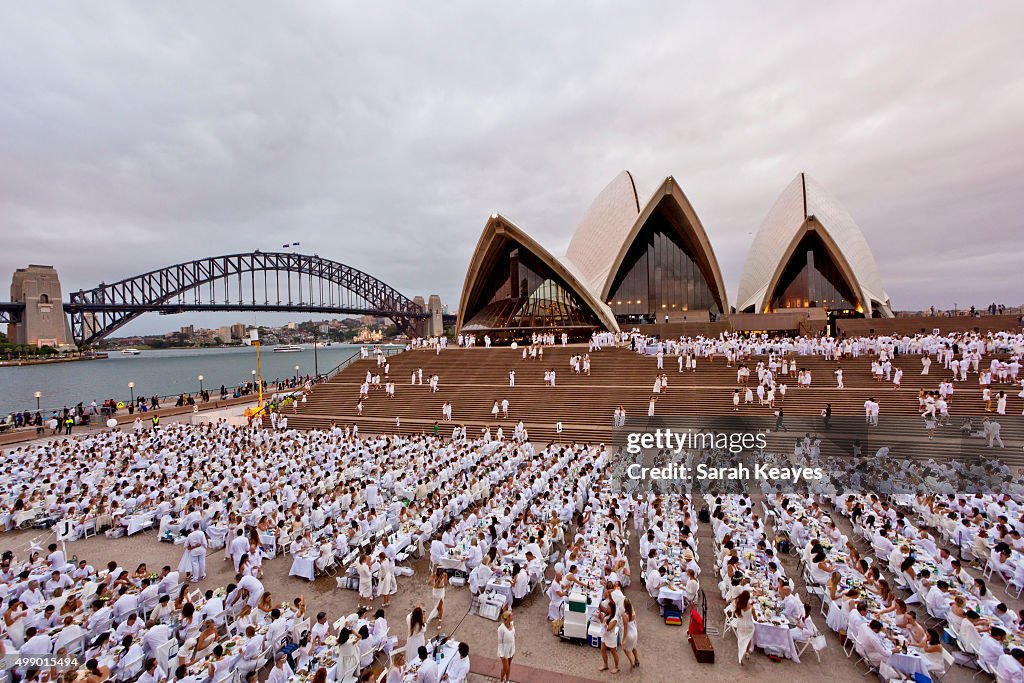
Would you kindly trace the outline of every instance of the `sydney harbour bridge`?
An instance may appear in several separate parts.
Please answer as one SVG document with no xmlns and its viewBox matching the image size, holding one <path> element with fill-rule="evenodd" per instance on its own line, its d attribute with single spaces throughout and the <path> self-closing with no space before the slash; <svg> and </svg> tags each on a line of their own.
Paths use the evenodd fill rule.
<svg viewBox="0 0 1024 683">
<path fill-rule="evenodd" d="M 55 270 L 47 266 L 34 266 L 16 271 L 12 287 L 12 301 L 0 302 L 0 323 L 11 323 L 24 328 L 45 326 L 44 320 L 64 328 L 63 314 L 67 316 L 72 341 L 83 350 L 146 312 L 166 314 L 214 311 L 287 312 L 366 315 L 391 319 L 402 332 L 422 335 L 439 334 L 444 322 L 454 322 L 454 316 L 443 316 L 439 297 L 432 296 L 428 305 L 421 297 L 409 298 L 390 285 L 354 267 L 318 256 L 291 252 L 267 252 L 257 251 L 196 259 L 69 294 L 62 302 Z"/>
</svg>

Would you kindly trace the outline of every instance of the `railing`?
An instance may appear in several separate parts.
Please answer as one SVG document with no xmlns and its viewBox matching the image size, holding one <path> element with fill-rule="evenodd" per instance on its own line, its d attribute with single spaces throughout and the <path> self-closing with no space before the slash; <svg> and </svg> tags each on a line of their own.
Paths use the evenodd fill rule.
<svg viewBox="0 0 1024 683">
<path fill-rule="evenodd" d="M 340 363 L 330 370 L 316 378 L 316 383 L 325 382 L 352 364 L 362 359 L 361 354 L 357 352 Z M 397 347 L 391 346 L 379 347 L 385 358 L 395 355 L 404 351 L 406 347 L 402 346 Z M 371 354 L 371 358 L 377 354 Z"/>
</svg>

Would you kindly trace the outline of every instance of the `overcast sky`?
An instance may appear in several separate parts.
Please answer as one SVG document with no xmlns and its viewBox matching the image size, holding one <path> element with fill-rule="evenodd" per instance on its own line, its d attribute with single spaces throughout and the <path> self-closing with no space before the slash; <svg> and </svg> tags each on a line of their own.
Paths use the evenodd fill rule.
<svg viewBox="0 0 1024 683">
<path fill-rule="evenodd" d="M 747 246 L 775 198 L 798 171 L 807 171 L 844 203 L 867 235 L 896 309 L 1021 301 L 1024 198 L 1024 2 L 786 3 L 573 2 L 459 3 L 223 2 L 121 3 L 6 3 L 0 38 L 0 279 L 28 263 L 54 264 L 67 292 L 202 256 L 279 247 L 286 241 L 370 272 L 409 295 L 438 293 L 454 310 L 472 249 L 489 213 L 500 211 L 560 255 L 591 198 L 621 169 L 630 169 L 646 194 L 667 174 L 675 175 L 704 222 L 734 299 Z M 126 332 L 158 332 L 191 322 L 212 325 L 244 317 L 145 315 Z"/>
</svg>

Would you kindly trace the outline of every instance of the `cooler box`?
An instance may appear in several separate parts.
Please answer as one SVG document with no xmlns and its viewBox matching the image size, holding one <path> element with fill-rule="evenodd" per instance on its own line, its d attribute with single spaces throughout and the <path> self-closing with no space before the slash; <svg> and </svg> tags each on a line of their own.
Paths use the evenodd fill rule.
<svg viewBox="0 0 1024 683">
<path fill-rule="evenodd" d="M 587 641 L 588 645 L 595 648 L 599 648 L 601 645 L 601 640 L 602 628 L 601 624 L 594 622 L 590 626 L 587 632 Z"/>
<path fill-rule="evenodd" d="M 582 640 L 587 639 L 588 631 L 586 614 L 573 611 L 565 611 L 564 616 L 562 630 L 562 637 L 571 639 Z"/>
<path fill-rule="evenodd" d="M 490 592 L 484 595 L 480 609 L 480 616 L 493 621 L 497 621 L 505 607 L 506 603 L 506 597 L 500 593 Z"/>
</svg>

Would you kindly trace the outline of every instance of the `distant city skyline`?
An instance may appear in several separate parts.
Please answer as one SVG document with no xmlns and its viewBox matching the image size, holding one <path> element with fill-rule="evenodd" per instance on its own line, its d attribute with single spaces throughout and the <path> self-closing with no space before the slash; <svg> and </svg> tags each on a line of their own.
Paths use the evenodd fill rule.
<svg viewBox="0 0 1024 683">
<path fill-rule="evenodd" d="M 831 190 L 862 228 L 896 310 L 1022 304 L 1020 285 L 1024 148 L 1018 128 L 1024 117 L 1017 33 L 1024 11 L 1020 3 L 900 3 L 881 12 L 866 4 L 780 2 L 684 6 L 674 3 L 485 6 L 459 2 L 427 7 L 360 7 L 358 12 L 325 1 L 283 6 L 184 3 L 157 8 L 117 2 L 65 8 L 60 14 L 36 4 L 9 13 L 0 43 L 0 124 L 6 132 L 0 164 L 0 278 L 32 263 L 55 265 L 66 293 L 194 258 L 291 246 L 365 270 L 411 297 L 436 293 L 454 311 L 476 238 L 492 212 L 507 216 L 560 254 L 593 196 L 623 168 L 634 172 L 643 200 L 663 176 L 675 175 L 707 229 L 734 300 L 747 247 L 775 199 L 796 173 L 807 172 Z M 116 334 L 155 334 L 188 324 L 215 328 L 242 319 L 276 326 L 295 314 L 184 314 L 171 317 L 146 314 Z"/>
</svg>

